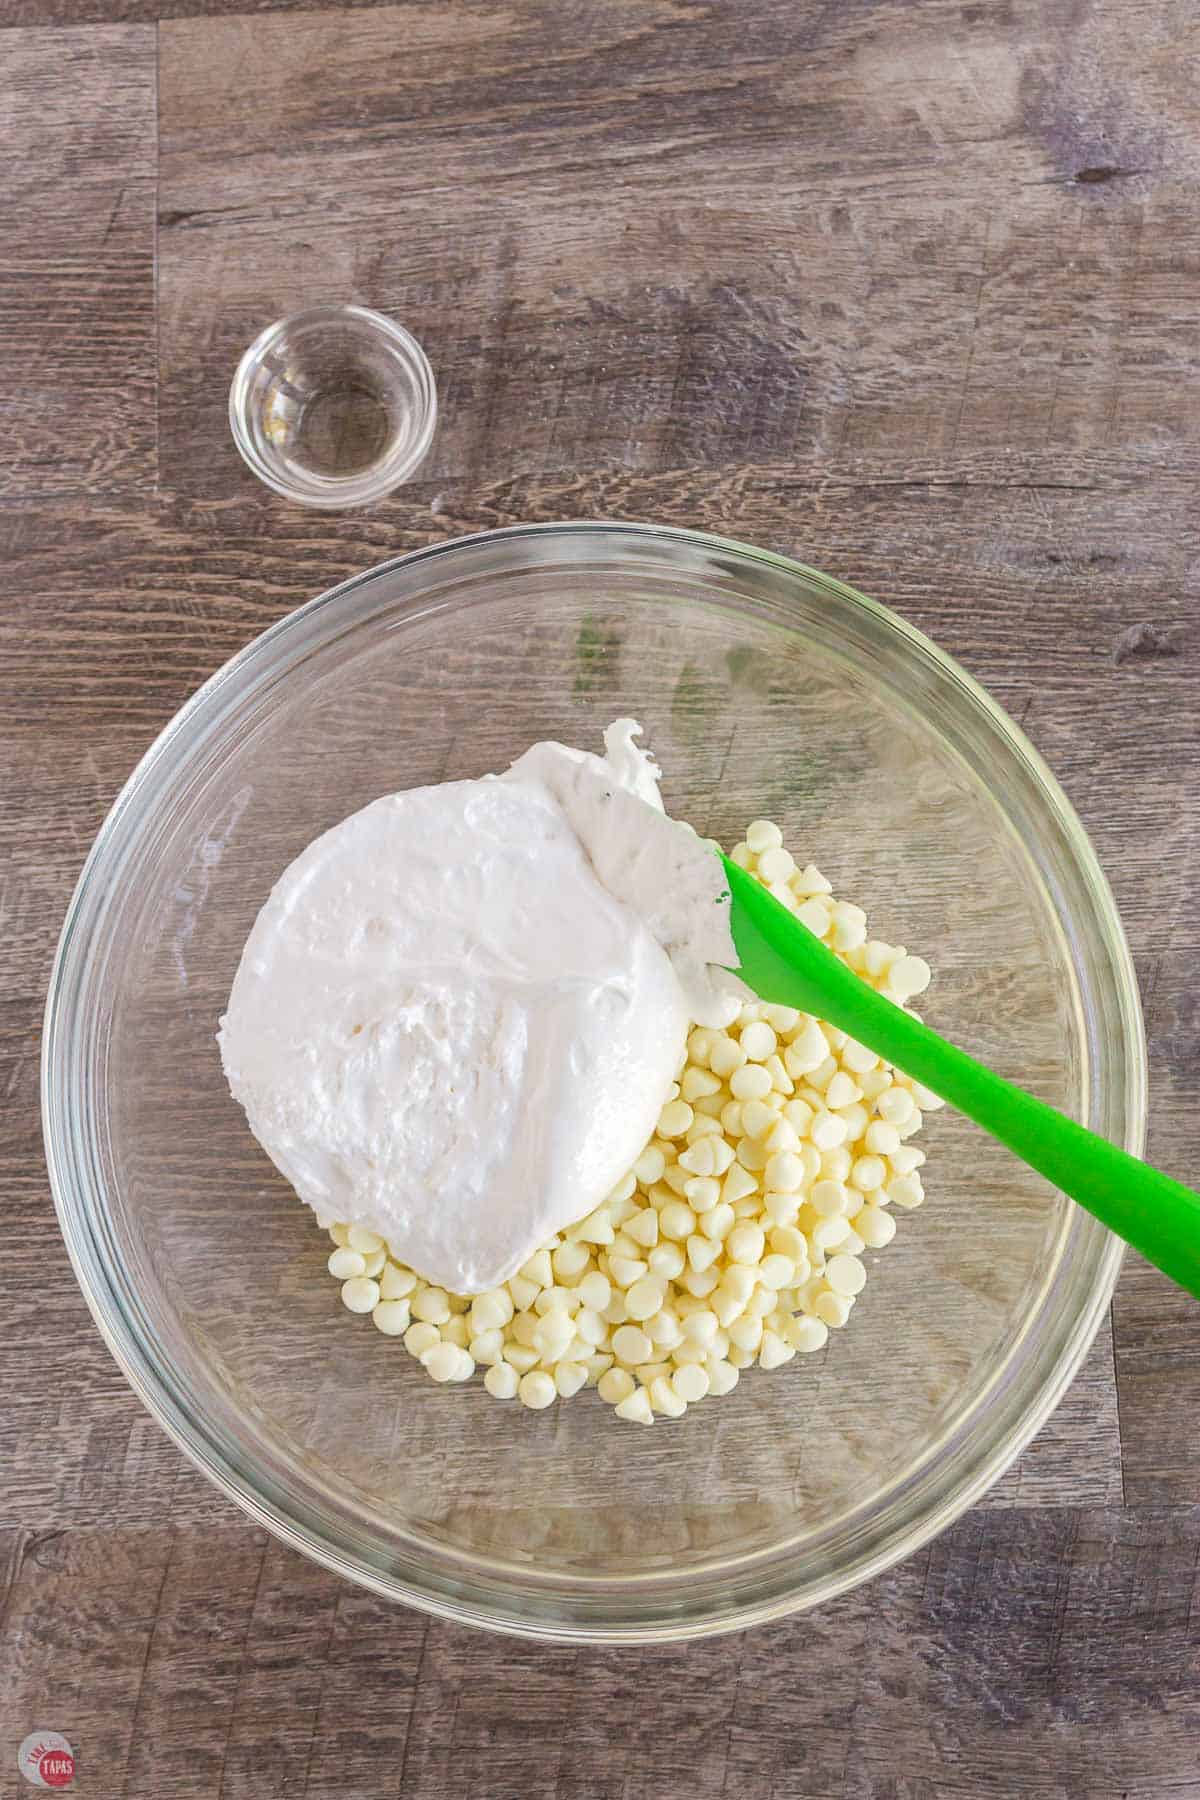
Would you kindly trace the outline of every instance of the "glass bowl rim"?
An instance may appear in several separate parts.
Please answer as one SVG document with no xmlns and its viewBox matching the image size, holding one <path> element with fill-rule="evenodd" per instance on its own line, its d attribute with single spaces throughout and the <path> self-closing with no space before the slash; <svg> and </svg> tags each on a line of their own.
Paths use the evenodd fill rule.
<svg viewBox="0 0 1200 1800">
<path fill-rule="evenodd" d="M 641 1643 L 679 1639 L 744 1628 L 820 1603 L 874 1578 L 939 1534 L 986 1492 L 1039 1430 L 1068 1387 L 1102 1323 L 1119 1272 L 1124 1245 L 1082 1214 L 1097 1246 L 1095 1279 L 1031 1405 L 990 1446 L 969 1478 L 943 1494 L 906 1530 L 822 1578 L 812 1594 L 798 1595 L 794 1585 L 743 1595 L 699 1613 L 667 1607 L 644 1619 L 596 1615 L 581 1623 L 552 1609 L 515 1611 L 507 1594 L 497 1603 L 484 1575 L 470 1593 L 471 1558 L 463 1552 L 446 1553 L 466 1571 L 395 1573 L 331 1540 L 313 1513 L 302 1519 L 257 1484 L 254 1470 L 185 1406 L 166 1368 L 139 1335 L 112 1279 L 114 1267 L 76 1180 L 69 1115 L 75 1098 L 59 1067 L 73 1046 L 73 988 L 87 972 L 88 952 L 78 933 L 116 839 L 117 867 L 100 890 L 115 893 L 122 866 L 120 836 L 164 762 L 221 696 L 249 692 L 296 633 L 303 635 L 321 615 L 392 572 L 505 542 L 598 539 L 637 544 L 676 544 L 769 567 L 868 615 L 920 659 L 931 663 L 1007 744 L 1065 837 L 1111 977 L 1124 1057 L 1125 1148 L 1140 1155 L 1145 1135 L 1147 1074 L 1144 1029 L 1134 969 L 1116 906 L 1089 839 L 1061 787 L 1029 740 L 979 683 L 922 632 L 878 601 L 798 560 L 719 535 L 652 523 L 579 520 L 515 525 L 442 540 L 364 569 L 286 614 L 236 652 L 185 701 L 143 754 L 100 827 L 70 900 L 54 958 L 45 1011 L 41 1068 L 43 1136 L 53 1198 L 66 1247 L 89 1309 L 114 1359 L 147 1409 L 188 1458 L 246 1513 L 285 1543 L 345 1578 L 449 1620 L 548 1641 Z M 405 604 L 418 616 L 438 607 L 427 595 Z M 639 1585 L 670 1591 L 671 1577 L 654 1574 Z M 220 726 L 229 705 L 207 723 L 199 743 Z"/>
</svg>

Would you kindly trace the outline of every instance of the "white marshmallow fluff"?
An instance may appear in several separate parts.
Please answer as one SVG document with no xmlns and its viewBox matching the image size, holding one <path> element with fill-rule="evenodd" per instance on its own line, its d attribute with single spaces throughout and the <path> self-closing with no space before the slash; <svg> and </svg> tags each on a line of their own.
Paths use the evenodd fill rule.
<svg viewBox="0 0 1200 1800">
<path fill-rule="evenodd" d="M 691 1024 L 727 1025 L 739 1009 L 727 890 L 720 861 L 690 830 L 664 816 L 653 761 L 635 745 L 636 722 L 620 719 L 605 733 L 605 758 L 547 743 L 535 745 L 503 775 L 415 789 L 380 798 L 315 840 L 282 875 L 249 934 L 218 1036 L 225 1073 L 259 1143 L 322 1222 L 341 1221 L 376 1232 L 403 1263 L 457 1294 L 477 1293 L 506 1281 L 547 1238 L 600 1203 L 643 1151 L 677 1076 Z"/>
</svg>

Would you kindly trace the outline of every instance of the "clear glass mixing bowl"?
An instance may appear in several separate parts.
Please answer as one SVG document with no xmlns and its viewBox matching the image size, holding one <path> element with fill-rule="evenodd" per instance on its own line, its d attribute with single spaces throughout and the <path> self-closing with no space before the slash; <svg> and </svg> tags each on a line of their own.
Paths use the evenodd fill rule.
<svg viewBox="0 0 1200 1800">
<path fill-rule="evenodd" d="M 1080 1362 L 1109 1301 L 1119 1244 L 958 1117 L 939 1112 L 926 1129 L 929 1200 L 880 1256 L 850 1324 L 821 1355 L 744 1377 L 734 1394 L 647 1429 L 623 1425 L 591 1392 L 536 1414 L 468 1387 L 435 1387 L 398 1344 L 344 1310 L 324 1264 L 330 1244 L 257 1148 L 223 1082 L 213 1035 L 247 931 L 275 878 L 310 838 L 383 791 L 497 770 L 541 737 L 594 748 L 612 717 L 637 716 L 663 765 L 668 808 L 730 845 L 756 815 L 779 820 L 792 847 L 870 912 L 873 931 L 928 956 L 937 975 L 923 1008 L 932 1023 L 1131 1151 L 1141 1150 L 1145 1056 L 1134 978 L 1110 894 L 1077 819 L 1029 744 L 984 693 L 923 637 L 880 606 L 808 568 L 738 544 L 660 528 L 575 524 L 492 533 L 436 546 L 351 580 L 271 628 L 215 676 L 174 719 L 132 777 L 99 836 L 69 909 L 48 1003 L 43 1096 L 49 1166 L 63 1231 L 94 1315 L 132 1384 L 176 1441 L 221 1487 L 278 1536 L 354 1580 L 451 1618 L 564 1640 L 669 1638 L 743 1625 L 838 1594 L 910 1552 L 981 1494 L 1044 1421 Z"/>
</svg>

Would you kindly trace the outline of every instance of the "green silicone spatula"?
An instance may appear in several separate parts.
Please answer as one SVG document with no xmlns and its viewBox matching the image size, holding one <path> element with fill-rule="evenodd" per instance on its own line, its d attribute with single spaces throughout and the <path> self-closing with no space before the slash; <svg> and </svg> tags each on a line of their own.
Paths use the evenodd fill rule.
<svg viewBox="0 0 1200 1800">
<path fill-rule="evenodd" d="M 724 857 L 731 897 L 731 930 L 741 964 L 736 973 L 760 998 L 809 1012 L 845 1032 L 959 1110 L 1136 1249 L 1192 1295 L 1200 1298 L 1200 1196 L 1107 1142 L 1000 1077 L 869 987 L 745 870 Z"/>
</svg>

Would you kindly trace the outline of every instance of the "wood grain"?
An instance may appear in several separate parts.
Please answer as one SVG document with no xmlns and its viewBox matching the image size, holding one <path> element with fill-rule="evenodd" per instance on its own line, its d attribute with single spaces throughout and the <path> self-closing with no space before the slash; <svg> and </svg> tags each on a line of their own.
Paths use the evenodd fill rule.
<svg viewBox="0 0 1200 1800">
<path fill-rule="evenodd" d="M 1200 1792 L 1199 1703 L 1196 1689 L 1199 1511 L 1189 1508 L 1030 1509 L 972 1516 L 870 1588 L 810 1614 L 742 1635 L 684 1647 L 630 1651 L 496 1643 L 393 1608 L 292 1556 L 248 1524 L 78 1531 L 14 1541 L 7 1621 L 11 1652 L 0 1669 L 0 1710 L 5 1718 L 72 1721 L 83 1795 L 221 1796 L 223 1800 L 384 1800 L 481 1794 L 492 1800 L 677 1800 L 689 1795 L 797 1800 L 1145 1800 Z"/>
<path fill-rule="evenodd" d="M 444 477 L 604 466 L 642 470 L 786 460 L 799 476 L 905 478 L 919 465 L 1019 479 L 1037 455 L 1053 480 L 1085 481 L 1093 456 L 1132 470 L 1196 468 L 1196 422 L 1187 393 L 1197 354 L 1184 292 L 1198 249 L 1185 55 L 1194 27 L 1179 17 L 1120 6 L 1089 8 L 1089 43 L 1123 69 L 1121 95 L 1101 105 L 1091 62 L 1076 57 L 1077 7 L 1039 5 L 1016 37 L 1005 13 L 937 4 L 796 8 L 786 0 L 719 9 L 616 0 L 560 17 L 552 57 L 540 45 L 540 7 L 468 15 L 404 8 L 264 19 L 249 37 L 238 20 L 184 20 L 162 28 L 160 221 L 164 479 L 187 494 L 230 492 L 232 471 L 210 359 L 218 351 L 229 367 L 252 330 L 300 301 L 352 295 L 402 316 L 431 351 L 447 404 L 430 470 Z M 219 146 L 208 129 L 215 113 L 226 122 Z"/>
<path fill-rule="evenodd" d="M 154 258 L 156 33 L 152 27 L 126 26 L 91 31 L 0 31 L 0 116 L 6 170 L 0 193 L 0 406 L 6 449 L 0 463 L 0 497 L 150 490 L 154 483 L 156 438 Z"/>
<path fill-rule="evenodd" d="M 691 524 L 796 554 L 890 602 L 946 646 L 1010 709 L 1057 772 L 1095 843 L 1123 913 L 1142 985 L 1150 1060 L 1151 1155 L 1183 1177 L 1200 1169 L 1199 707 L 1198 124 L 1195 9 L 1181 0 L 847 0 L 562 0 L 330 7 L 276 0 L 9 0 L 0 11 L 0 863 L 0 1196 L 6 1228 L 0 1335 L 0 1794 L 23 1792 L 14 1748 L 35 1725 L 65 1730 L 80 1756 L 75 1792 L 98 1799 L 686 1800 L 1200 1800 L 1198 1643 L 1200 1311 L 1133 1257 L 1086 1367 L 1052 1422 L 977 1511 L 867 1591 L 747 1636 L 643 1653 L 501 1644 L 386 1606 L 289 1553 L 228 1507 L 142 1412 L 95 1332 L 58 1239 L 40 1152 L 36 1086 L 41 1006 L 57 928 L 88 844 L 135 760 L 190 692 L 248 638 L 305 599 L 373 562 L 448 535 L 526 520 L 594 516 Z M 431 350 L 442 391 L 442 430 L 420 481 L 362 515 L 303 514 L 255 486 L 229 444 L 223 413 L 231 367 L 254 330 L 287 307 L 353 297 L 397 313 Z"/>
</svg>

